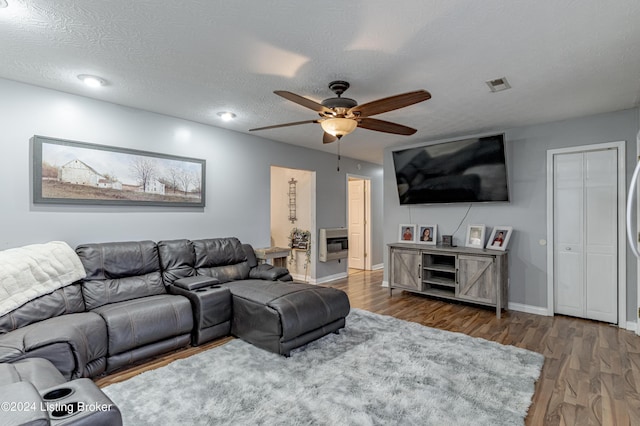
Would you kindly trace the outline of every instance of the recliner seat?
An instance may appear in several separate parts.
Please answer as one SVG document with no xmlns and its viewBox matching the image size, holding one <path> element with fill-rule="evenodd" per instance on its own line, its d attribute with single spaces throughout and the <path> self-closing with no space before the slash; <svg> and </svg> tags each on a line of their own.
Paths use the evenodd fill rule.
<svg viewBox="0 0 640 426">
<path fill-rule="evenodd" d="M 0 318 L 0 362 L 11 362 L 27 358 L 45 358 L 52 362 L 67 380 L 83 377 L 95 376 L 105 371 L 107 350 L 106 345 L 107 333 L 105 323 L 98 314 L 87 312 L 84 301 L 80 284 L 72 284 L 33 300 Z"/>
<path fill-rule="evenodd" d="M 106 325 L 108 337 L 107 363 L 106 371 L 110 372 L 127 364 L 188 345 L 193 324 L 191 306 L 188 299 L 180 296 L 168 295 L 162 279 L 156 243 L 151 241 L 81 244 L 76 251 L 88 275 L 83 281 L 82 290 L 87 309 L 101 316 Z"/>
</svg>

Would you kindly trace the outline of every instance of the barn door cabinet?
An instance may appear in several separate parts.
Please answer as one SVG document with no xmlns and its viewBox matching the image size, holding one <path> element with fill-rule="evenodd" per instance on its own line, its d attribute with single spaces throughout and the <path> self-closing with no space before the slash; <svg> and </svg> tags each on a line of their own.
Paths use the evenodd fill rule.
<svg viewBox="0 0 640 426">
<path fill-rule="evenodd" d="M 402 243 L 389 244 L 389 257 L 390 261 L 389 282 L 390 293 L 396 288 L 431 296 L 452 300 L 464 301 L 496 308 L 496 315 L 500 319 L 502 309 L 506 309 L 508 285 L 508 260 L 506 252 L 460 247 L 425 246 L 420 244 Z"/>
</svg>

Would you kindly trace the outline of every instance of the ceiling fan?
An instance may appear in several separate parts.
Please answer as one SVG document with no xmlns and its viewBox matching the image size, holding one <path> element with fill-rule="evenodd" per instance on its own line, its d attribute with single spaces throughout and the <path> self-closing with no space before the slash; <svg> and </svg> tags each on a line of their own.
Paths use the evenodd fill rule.
<svg viewBox="0 0 640 426">
<path fill-rule="evenodd" d="M 354 131 L 358 127 L 370 130 L 402 135 L 411 135 L 416 133 L 416 129 L 399 124 L 369 117 L 379 114 L 406 107 L 430 99 L 432 94 L 425 90 L 419 90 L 393 96 L 358 105 L 354 99 L 340 97 L 350 86 L 349 82 L 339 80 L 330 82 L 328 87 L 338 96 L 326 99 L 319 103 L 288 91 L 274 91 L 274 93 L 288 100 L 315 111 L 320 115 L 319 119 L 294 122 L 251 129 L 248 131 L 256 131 L 312 123 L 319 123 L 324 131 L 323 143 L 331 143 Z"/>
</svg>

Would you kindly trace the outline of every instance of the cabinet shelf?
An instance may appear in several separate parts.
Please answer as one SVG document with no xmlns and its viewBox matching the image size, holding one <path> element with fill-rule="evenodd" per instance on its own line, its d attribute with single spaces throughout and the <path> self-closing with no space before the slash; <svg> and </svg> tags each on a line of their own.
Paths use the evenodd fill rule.
<svg viewBox="0 0 640 426">
<path fill-rule="evenodd" d="M 449 291 L 449 290 L 437 288 L 430 288 L 422 291 L 421 294 L 443 298 L 449 299 L 452 300 L 457 300 L 453 292 Z"/>
<path fill-rule="evenodd" d="M 428 284 L 433 284 L 435 285 L 448 287 L 455 288 L 455 281 L 454 281 L 450 279 L 435 277 L 430 277 L 432 278 L 423 279 L 423 283 Z"/>
<path fill-rule="evenodd" d="M 424 265 L 424 269 L 427 271 L 437 271 L 444 272 L 455 273 L 455 266 L 439 264 L 433 264 L 435 265 L 425 266 Z"/>
</svg>

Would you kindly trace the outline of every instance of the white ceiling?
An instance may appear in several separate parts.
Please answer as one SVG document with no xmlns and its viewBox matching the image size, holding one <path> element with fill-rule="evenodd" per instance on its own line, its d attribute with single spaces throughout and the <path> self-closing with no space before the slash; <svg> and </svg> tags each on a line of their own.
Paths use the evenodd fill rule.
<svg viewBox="0 0 640 426">
<path fill-rule="evenodd" d="M 415 136 L 405 137 L 359 129 L 341 140 L 342 155 L 381 164 L 384 146 L 508 128 L 636 107 L 640 102 L 640 0 L 482 0 L 374 0 L 313 2 L 290 0 L 219 1 L 205 0 L 7 0 L 10 7 L 0 10 L 0 77 L 248 133 L 249 128 L 318 118 L 314 112 L 273 94 L 273 90 L 287 90 L 318 101 L 333 96 L 326 84 L 340 78 L 352 83 L 345 95 L 361 103 L 418 89 L 431 91 L 432 100 L 375 117 L 419 129 Z M 335 153 L 337 144 L 322 145 L 322 129 L 316 123 L 253 133 L 257 136 Z M 110 84 L 93 92 L 78 81 L 77 74 L 98 74 Z M 484 81 L 506 76 L 513 88 L 505 92 L 491 93 Z M 224 124 L 215 113 L 227 110 L 237 114 L 237 120 Z"/>
</svg>

